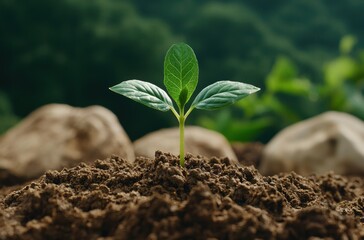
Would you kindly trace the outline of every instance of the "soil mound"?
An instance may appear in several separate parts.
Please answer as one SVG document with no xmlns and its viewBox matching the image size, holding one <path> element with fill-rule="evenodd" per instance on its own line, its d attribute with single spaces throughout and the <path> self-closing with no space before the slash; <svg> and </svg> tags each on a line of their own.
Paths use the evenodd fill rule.
<svg viewBox="0 0 364 240">
<path fill-rule="evenodd" d="M 139 158 L 132 163 L 115 156 L 105 160 L 96 160 L 93 165 L 81 164 L 77 167 L 65 169 L 61 171 L 50 171 L 37 180 L 30 183 L 15 191 L 3 188 L 1 193 L 2 199 L 0 206 L 0 239 L 231 239 L 306 239 L 313 237 L 332 239 L 364 239 L 364 182 L 359 178 L 347 178 L 331 174 L 320 176 L 303 177 L 294 173 L 264 177 L 253 167 L 244 167 L 233 164 L 227 159 L 205 159 L 201 157 L 187 156 L 185 169 L 179 166 L 177 157 L 157 151 L 155 159 Z"/>
</svg>

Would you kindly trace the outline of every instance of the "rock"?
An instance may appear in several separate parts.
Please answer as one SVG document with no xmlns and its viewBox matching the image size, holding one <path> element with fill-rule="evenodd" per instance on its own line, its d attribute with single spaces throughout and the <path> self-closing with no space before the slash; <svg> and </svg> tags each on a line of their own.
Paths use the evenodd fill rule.
<svg viewBox="0 0 364 240">
<path fill-rule="evenodd" d="M 191 126 L 187 126 L 185 129 L 185 150 L 190 153 L 207 157 L 217 156 L 218 157 L 227 157 L 231 160 L 237 162 L 237 158 L 225 137 L 219 133 L 199 127 Z M 153 158 L 156 150 L 160 150 L 163 152 L 169 152 L 175 155 L 179 155 L 179 128 L 170 128 L 156 131 L 146 135 L 134 142 L 134 148 L 136 156 L 143 156 Z"/>
<path fill-rule="evenodd" d="M 359 119 L 346 113 L 334 112 L 328 112 L 315 117 L 301 122 L 288 127 L 282 131 L 270 141 L 264 149 L 263 158 L 260 169 L 261 172 L 268 175 L 280 172 L 294 171 L 303 175 L 314 173 L 322 174 L 331 171 L 340 174 L 364 174 L 364 123 Z"/>
<path fill-rule="evenodd" d="M 132 145 L 128 137 L 118 121 L 115 115 L 107 109 L 100 106 L 93 106 L 85 108 L 75 108 L 67 105 L 57 104 L 51 104 L 40 108 L 32 113 L 15 127 L 7 132 L 0 141 L 0 175 L 8 179 L 0 179 L 0 183 L 11 181 L 10 176 L 21 179 L 31 179 L 39 176 L 48 170 L 60 169 L 77 165 L 82 161 L 87 162 L 93 161 L 99 158 L 105 158 L 115 154 L 134 162 L 134 154 Z"/>
</svg>

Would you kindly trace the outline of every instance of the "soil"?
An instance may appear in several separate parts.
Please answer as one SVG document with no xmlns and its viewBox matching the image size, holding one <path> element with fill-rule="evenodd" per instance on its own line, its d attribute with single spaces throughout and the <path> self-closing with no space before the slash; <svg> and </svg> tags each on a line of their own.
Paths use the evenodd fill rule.
<svg viewBox="0 0 364 240">
<path fill-rule="evenodd" d="M 166 153 L 156 152 L 155 159 L 139 158 L 132 164 L 116 156 L 103 160 L 96 160 L 93 165 L 81 164 L 77 167 L 65 169 L 61 171 L 50 171 L 38 179 L 20 186 L 4 187 L 0 190 L 0 239 L 182 239 L 364 239 L 364 181 L 358 177 L 347 177 L 331 174 L 305 177 L 292 173 L 270 176 L 263 176 L 252 166 L 247 167 L 234 165 L 228 159 L 206 158 L 188 155 L 185 169 L 179 166 L 177 157 Z"/>
<path fill-rule="evenodd" d="M 244 166 L 253 166 L 257 168 L 258 169 L 260 165 L 262 158 L 264 146 L 265 145 L 259 142 L 250 142 L 246 143 L 240 142 L 233 142 L 231 146 L 240 164 Z"/>
</svg>

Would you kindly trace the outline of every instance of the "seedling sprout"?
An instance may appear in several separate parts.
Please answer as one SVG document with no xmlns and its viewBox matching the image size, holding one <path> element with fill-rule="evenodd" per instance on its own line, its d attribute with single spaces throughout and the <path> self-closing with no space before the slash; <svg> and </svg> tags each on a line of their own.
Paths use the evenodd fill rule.
<svg viewBox="0 0 364 240">
<path fill-rule="evenodd" d="M 189 100 L 194 92 L 198 82 L 198 76 L 199 72 L 198 63 L 193 49 L 188 45 L 184 43 L 178 43 L 171 46 L 166 54 L 164 64 L 164 84 L 169 94 L 175 102 L 178 108 L 178 111 L 175 109 L 171 99 L 164 90 L 153 84 L 135 79 L 124 81 L 110 88 L 110 90 L 122 95 L 156 110 L 165 111 L 171 110 L 174 115 L 177 119 L 179 123 L 180 139 L 180 165 L 184 167 L 185 158 L 184 141 L 184 130 L 185 122 L 190 113 L 195 109 L 209 110 L 213 110 L 227 106 L 251 94 L 260 90 L 258 87 L 240 82 L 230 81 L 218 81 L 206 87 L 197 95 L 187 111 L 185 111 L 186 104 Z"/>
</svg>

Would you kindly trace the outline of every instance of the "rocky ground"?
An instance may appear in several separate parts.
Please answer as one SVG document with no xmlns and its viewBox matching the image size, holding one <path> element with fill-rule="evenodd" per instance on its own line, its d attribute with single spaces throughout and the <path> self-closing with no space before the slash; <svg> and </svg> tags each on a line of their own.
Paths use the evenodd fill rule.
<svg viewBox="0 0 364 240">
<path fill-rule="evenodd" d="M 290 173 L 270 176 L 263 176 L 252 166 L 237 165 L 224 158 L 203 159 L 202 157 L 187 155 L 185 169 L 178 166 L 178 157 L 157 151 L 154 159 L 139 157 L 133 164 L 116 156 L 103 160 L 97 160 L 91 165 L 82 164 L 72 168 L 66 168 L 60 171 L 49 171 L 38 179 L 18 186 L 2 187 L 0 191 L 0 239 L 364 239 L 364 180 L 359 177 L 347 177 L 331 174 L 304 177 L 294 173 Z M 249 161 L 256 161 L 249 150 L 245 153 L 250 154 Z M 239 155 L 240 160 L 244 159 L 244 152 Z"/>
</svg>

